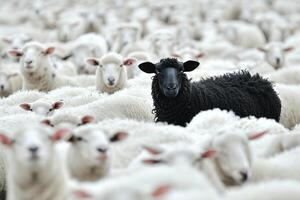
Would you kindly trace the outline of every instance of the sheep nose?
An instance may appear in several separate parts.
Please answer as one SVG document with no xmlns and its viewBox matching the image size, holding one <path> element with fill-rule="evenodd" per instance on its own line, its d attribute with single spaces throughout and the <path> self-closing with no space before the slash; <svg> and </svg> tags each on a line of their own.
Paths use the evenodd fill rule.
<svg viewBox="0 0 300 200">
<path fill-rule="evenodd" d="M 4 90 L 4 85 L 2 85 L 0 86 L 1 90 Z"/>
<path fill-rule="evenodd" d="M 37 153 L 39 149 L 39 147 L 35 146 L 31 146 L 30 148 L 29 146 L 29 151 L 33 154 Z"/>
<path fill-rule="evenodd" d="M 107 151 L 107 149 L 105 148 L 97 148 L 97 151 L 101 153 L 106 153 Z"/>
<path fill-rule="evenodd" d="M 28 65 L 31 64 L 32 64 L 33 61 L 32 60 L 28 60 L 24 62 Z"/>
<path fill-rule="evenodd" d="M 115 78 L 111 77 L 108 78 L 109 85 L 113 85 L 115 81 Z"/>
<path fill-rule="evenodd" d="M 246 172 L 240 172 L 240 173 L 242 177 L 242 182 L 244 182 L 248 180 L 248 173 Z"/>
<path fill-rule="evenodd" d="M 168 84 L 167 88 L 168 90 L 172 90 L 176 89 L 177 85 L 174 83 L 170 83 L 172 84 Z"/>
<path fill-rule="evenodd" d="M 279 64 L 280 63 L 280 59 L 278 58 L 276 58 L 276 63 Z"/>
</svg>

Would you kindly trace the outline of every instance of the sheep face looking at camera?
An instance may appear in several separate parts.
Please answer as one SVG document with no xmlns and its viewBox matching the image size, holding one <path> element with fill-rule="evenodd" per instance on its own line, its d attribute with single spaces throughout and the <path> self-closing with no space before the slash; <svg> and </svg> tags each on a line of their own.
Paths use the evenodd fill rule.
<svg viewBox="0 0 300 200">
<path fill-rule="evenodd" d="M 27 111 L 31 111 L 34 112 L 39 115 L 46 116 L 51 116 L 54 112 L 55 110 L 60 109 L 63 105 L 64 103 L 61 101 L 54 102 L 53 104 L 52 104 L 45 100 L 41 99 L 42 100 L 39 100 L 30 104 L 28 103 L 26 103 L 20 104 L 20 107 Z"/>
<path fill-rule="evenodd" d="M 81 181 L 95 181 L 105 176 L 109 173 L 110 169 L 111 158 L 110 143 L 113 143 L 122 140 L 126 138 L 127 134 L 123 132 L 118 132 L 110 137 L 106 136 L 102 131 L 97 130 L 93 127 L 83 127 L 77 129 L 72 135 L 68 142 L 72 143 L 68 153 L 67 164 L 71 174 L 73 177 Z"/>
<path fill-rule="evenodd" d="M 56 48 L 52 47 L 45 48 L 39 44 L 34 42 L 30 43 L 26 44 L 22 50 L 11 50 L 10 49 L 9 54 L 14 57 L 21 57 L 21 70 L 22 74 L 24 74 L 29 75 L 38 71 L 41 71 L 46 69 L 39 67 L 46 65 L 43 63 L 47 63 L 49 58 L 48 55 L 52 54 Z"/>
<path fill-rule="evenodd" d="M 265 52 L 265 60 L 276 69 L 282 68 L 285 64 L 285 54 L 293 50 L 294 48 L 290 46 L 284 47 L 284 45 L 280 43 L 274 42 L 272 43 L 270 43 L 264 47 L 259 47 L 258 50 L 263 52 L 264 54 Z"/>
<path fill-rule="evenodd" d="M 123 60 L 122 56 L 120 54 L 114 53 L 108 53 L 101 57 L 101 59 L 99 60 L 95 58 L 91 58 L 87 60 L 88 63 L 92 65 L 97 66 L 96 75 L 96 86 L 99 91 L 109 93 L 109 94 L 114 93 L 114 92 L 124 88 L 126 86 L 127 80 L 127 72 L 125 66 L 127 62 Z"/>
<path fill-rule="evenodd" d="M 155 64 L 149 62 L 141 63 L 138 68 L 147 73 L 154 73 L 152 84 L 152 96 L 154 104 L 154 110 L 156 121 L 166 122 L 177 125 L 186 126 L 196 114 L 202 111 L 217 108 L 224 110 L 231 110 L 237 115 L 241 117 L 254 116 L 258 118 L 263 117 L 279 120 L 281 109 L 281 102 L 271 83 L 257 74 L 252 76 L 248 71 L 242 71 L 235 73 L 229 73 L 221 76 L 204 79 L 198 82 L 192 82 L 188 80 L 187 76 L 184 72 L 192 71 L 198 67 L 199 63 L 191 60 L 183 63 L 173 58 L 166 58 Z"/>
</svg>

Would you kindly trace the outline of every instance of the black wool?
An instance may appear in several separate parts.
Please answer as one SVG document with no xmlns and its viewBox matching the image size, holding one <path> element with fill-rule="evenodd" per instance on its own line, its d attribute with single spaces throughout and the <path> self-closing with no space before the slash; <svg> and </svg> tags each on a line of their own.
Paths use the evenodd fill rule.
<svg viewBox="0 0 300 200">
<path fill-rule="evenodd" d="M 154 112 L 156 122 L 165 122 L 172 124 L 183 126 L 190 122 L 195 115 L 202 111 L 217 108 L 224 110 L 230 110 L 240 117 L 254 116 L 258 118 L 263 117 L 279 121 L 281 110 L 281 102 L 276 92 L 274 91 L 272 83 L 258 75 L 252 75 L 247 71 L 241 71 L 236 73 L 229 73 L 221 76 L 205 79 L 198 82 L 190 82 L 185 73 L 181 74 L 182 82 L 180 90 L 177 96 L 173 98 L 166 97 L 160 90 L 157 75 L 153 76 L 152 89 L 152 96 L 154 104 Z"/>
</svg>

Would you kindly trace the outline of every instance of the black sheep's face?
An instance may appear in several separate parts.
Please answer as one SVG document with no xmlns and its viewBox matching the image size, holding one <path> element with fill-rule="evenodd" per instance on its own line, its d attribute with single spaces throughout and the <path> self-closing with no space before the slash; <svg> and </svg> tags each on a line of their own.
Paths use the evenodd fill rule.
<svg viewBox="0 0 300 200">
<path fill-rule="evenodd" d="M 170 98 L 175 98 L 178 94 L 180 92 L 182 81 L 182 77 L 185 71 L 186 72 L 191 71 L 198 67 L 199 63 L 196 61 L 187 61 L 183 63 L 176 60 L 177 59 L 170 58 L 166 58 L 168 59 L 163 59 L 158 63 L 154 64 L 150 62 L 140 63 L 139 68 L 143 71 L 147 73 L 155 73 L 157 77 L 160 91 L 167 97 Z"/>
</svg>

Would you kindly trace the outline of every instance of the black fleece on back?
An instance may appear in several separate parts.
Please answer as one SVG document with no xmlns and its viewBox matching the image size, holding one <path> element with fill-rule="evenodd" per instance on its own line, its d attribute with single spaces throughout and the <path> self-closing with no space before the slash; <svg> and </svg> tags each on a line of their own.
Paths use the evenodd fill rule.
<svg viewBox="0 0 300 200">
<path fill-rule="evenodd" d="M 191 83 L 187 78 L 186 74 L 182 74 L 182 87 L 176 98 L 167 98 L 159 91 L 157 75 L 154 76 L 152 84 L 152 95 L 154 103 L 154 112 L 156 116 L 156 122 L 160 121 L 182 126 L 186 126 L 196 114 L 202 111 L 217 108 L 224 110 L 232 110 L 237 115 L 241 117 L 254 116 L 258 118 L 263 117 L 279 121 L 281 110 L 281 102 L 278 96 L 274 90 L 271 82 L 263 78 L 257 74 L 252 76 L 248 71 L 241 71 L 239 72 L 226 74 L 218 77 L 214 77 L 202 80 L 198 82 Z"/>
</svg>

